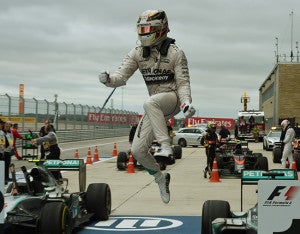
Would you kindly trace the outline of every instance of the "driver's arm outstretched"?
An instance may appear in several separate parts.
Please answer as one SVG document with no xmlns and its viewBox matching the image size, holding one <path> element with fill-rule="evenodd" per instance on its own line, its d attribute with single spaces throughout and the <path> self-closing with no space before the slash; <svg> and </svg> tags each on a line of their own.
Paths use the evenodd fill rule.
<svg viewBox="0 0 300 234">
<path fill-rule="evenodd" d="M 182 111 L 186 117 L 190 117 L 195 113 L 195 109 L 191 105 L 192 100 L 191 95 L 190 80 L 187 60 L 183 51 L 175 44 L 175 40 L 167 37 L 169 30 L 167 18 L 165 12 L 160 10 L 149 10 L 142 13 L 139 17 L 137 25 L 138 34 L 141 45 L 131 50 L 125 57 L 121 66 L 115 72 L 110 75 L 104 72 L 99 75 L 100 81 L 109 87 L 117 87 L 125 85 L 127 81 L 138 68 L 141 73 L 148 89 L 149 97 L 143 104 L 144 114 L 138 125 L 133 141 L 131 150 L 136 160 L 145 167 L 148 172 L 155 177 L 155 179 L 159 186 L 163 202 L 168 203 L 170 199 L 169 187 L 170 177 L 169 173 L 163 174 L 160 170 L 159 166 L 154 158 L 149 152 L 149 147 L 155 138 L 161 146 L 160 150 L 154 155 L 167 158 L 172 154 L 171 141 L 166 124 L 166 120 Z"/>
</svg>

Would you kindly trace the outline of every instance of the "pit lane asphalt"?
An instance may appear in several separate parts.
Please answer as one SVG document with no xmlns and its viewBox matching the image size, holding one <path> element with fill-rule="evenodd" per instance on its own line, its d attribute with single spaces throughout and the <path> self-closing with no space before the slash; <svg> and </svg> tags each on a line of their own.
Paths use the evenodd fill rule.
<svg viewBox="0 0 300 234">
<path fill-rule="evenodd" d="M 110 138 L 98 140 L 64 144 L 60 144 L 63 151 L 61 158 L 73 158 L 75 149 L 79 149 L 79 156 L 83 158 L 87 155 L 87 147 L 91 147 L 91 153 L 93 158 L 94 146 L 98 145 L 99 149 L 100 161 L 96 162 L 91 165 L 87 165 L 87 185 L 91 183 L 108 183 L 111 189 L 112 199 L 112 216 L 132 216 L 136 215 L 141 216 L 202 216 L 202 204 L 209 199 L 227 200 L 230 204 L 232 211 L 240 211 L 240 200 L 241 188 L 240 179 L 236 178 L 220 178 L 222 182 L 209 182 L 209 179 L 203 178 L 203 170 L 206 163 L 205 152 L 203 147 L 189 147 L 183 148 L 182 155 L 182 159 L 178 159 L 174 165 L 168 165 L 166 171 L 171 174 L 171 181 L 170 185 L 171 199 L 169 204 L 164 204 L 161 200 L 157 184 L 154 181 L 153 177 L 143 170 L 135 170 L 135 173 L 128 173 L 125 171 L 117 171 L 116 164 L 117 157 L 111 157 L 113 149 L 113 144 L 116 143 L 118 151 L 127 151 L 129 148 L 128 137 L 120 137 L 118 138 Z M 245 186 L 243 192 L 244 196 L 243 201 L 243 209 L 247 210 L 255 205 L 257 201 L 256 186 Z M 261 153 L 268 158 L 269 169 L 280 168 L 281 165 L 272 163 L 272 151 L 267 151 L 263 150 L 262 143 L 249 143 L 249 148 L 255 153 Z M 64 172 L 63 176 L 69 179 L 69 188 L 71 192 L 78 191 L 78 179 L 77 172 Z M 12 160 L 18 164 L 25 162 Z"/>
</svg>

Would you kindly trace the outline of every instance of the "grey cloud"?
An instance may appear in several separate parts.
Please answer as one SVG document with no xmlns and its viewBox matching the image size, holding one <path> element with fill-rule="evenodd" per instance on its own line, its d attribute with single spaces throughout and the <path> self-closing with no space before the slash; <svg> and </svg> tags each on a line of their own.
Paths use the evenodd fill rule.
<svg viewBox="0 0 300 234">
<path fill-rule="evenodd" d="M 52 100 L 54 94 L 58 94 L 61 101 L 101 106 L 111 90 L 98 83 L 97 74 L 104 70 L 114 71 L 121 63 L 127 52 L 136 45 L 137 38 L 135 24 L 139 13 L 145 10 L 158 8 L 166 10 L 171 30 L 169 36 L 175 38 L 177 43 L 185 52 L 189 62 L 194 105 L 201 115 L 220 117 L 235 117 L 237 111 L 242 108 L 240 98 L 245 90 L 251 98 L 249 107 L 258 109 L 258 88 L 274 66 L 275 37 L 279 38 L 279 53 L 290 55 L 290 11 L 294 9 L 294 41 L 299 41 L 300 5 L 299 0 L 273 1 L 247 0 L 243 1 L 237 0 L 226 1 L 222 0 L 192 0 L 188 1 L 166 0 L 141 3 L 137 0 L 98 0 L 32 1 L 15 1 L 2 1 L 0 11 L 0 94 L 8 93 L 14 96 L 18 96 L 18 83 L 25 83 L 25 97 Z M 115 107 L 120 108 L 123 101 L 124 108 L 143 113 L 142 105 L 147 96 L 147 91 L 140 73 L 137 71 L 124 89 L 118 88 L 113 97 Z"/>
</svg>

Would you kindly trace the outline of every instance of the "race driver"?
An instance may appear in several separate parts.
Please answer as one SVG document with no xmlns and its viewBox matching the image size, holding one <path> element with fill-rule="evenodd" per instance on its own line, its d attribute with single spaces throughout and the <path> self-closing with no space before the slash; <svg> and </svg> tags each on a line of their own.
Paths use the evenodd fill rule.
<svg viewBox="0 0 300 234">
<path fill-rule="evenodd" d="M 295 132 L 293 128 L 290 126 L 290 122 L 286 119 L 281 122 L 282 131 L 280 139 L 283 145 L 283 150 L 281 162 L 281 167 L 284 168 L 286 167 L 286 161 L 288 158 L 290 170 L 292 168 L 293 158 L 293 144 L 295 136 Z"/>
<path fill-rule="evenodd" d="M 167 17 L 165 12 L 161 10 L 146 10 L 138 17 L 137 26 L 138 38 L 141 45 L 131 50 L 124 59 L 122 65 L 113 73 L 109 75 L 107 72 L 102 72 L 99 76 L 99 81 L 109 87 L 117 87 L 125 85 L 127 81 L 134 73 L 138 68 L 141 73 L 148 89 L 149 97 L 143 104 L 144 114 L 140 121 L 133 141 L 131 150 L 136 160 L 145 167 L 148 172 L 155 177 L 155 181 L 159 186 L 161 198 L 164 203 L 169 203 L 170 199 L 169 182 L 170 184 L 170 173 L 161 173 L 160 168 L 155 159 L 149 152 L 149 148 L 155 138 L 161 146 L 154 156 L 169 158 L 172 154 L 171 141 L 166 125 L 166 120 L 182 111 L 186 117 L 194 116 L 195 110 L 191 104 L 192 100 L 191 95 L 190 80 L 187 60 L 184 53 L 178 46 L 174 44 L 175 40 L 167 37 L 169 30 Z"/>
</svg>

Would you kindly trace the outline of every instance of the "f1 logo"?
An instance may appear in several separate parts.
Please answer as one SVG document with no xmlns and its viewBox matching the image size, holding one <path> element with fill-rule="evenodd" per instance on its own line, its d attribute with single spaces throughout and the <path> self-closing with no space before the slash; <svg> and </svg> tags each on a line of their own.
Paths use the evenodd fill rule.
<svg viewBox="0 0 300 234">
<path fill-rule="evenodd" d="M 286 200 L 292 200 L 296 192 L 298 191 L 299 187 L 300 186 L 291 186 L 285 194 Z M 285 186 L 276 186 L 276 187 L 268 198 L 267 200 L 273 200 L 275 196 L 280 196 L 281 192 L 279 192 L 287 187 Z"/>
<path fill-rule="evenodd" d="M 285 189 L 283 188 L 286 188 L 286 186 L 277 186 L 273 191 L 270 196 L 269 196 L 267 200 L 273 200 L 275 196 L 278 196 L 282 193 L 278 191 Z"/>
</svg>

